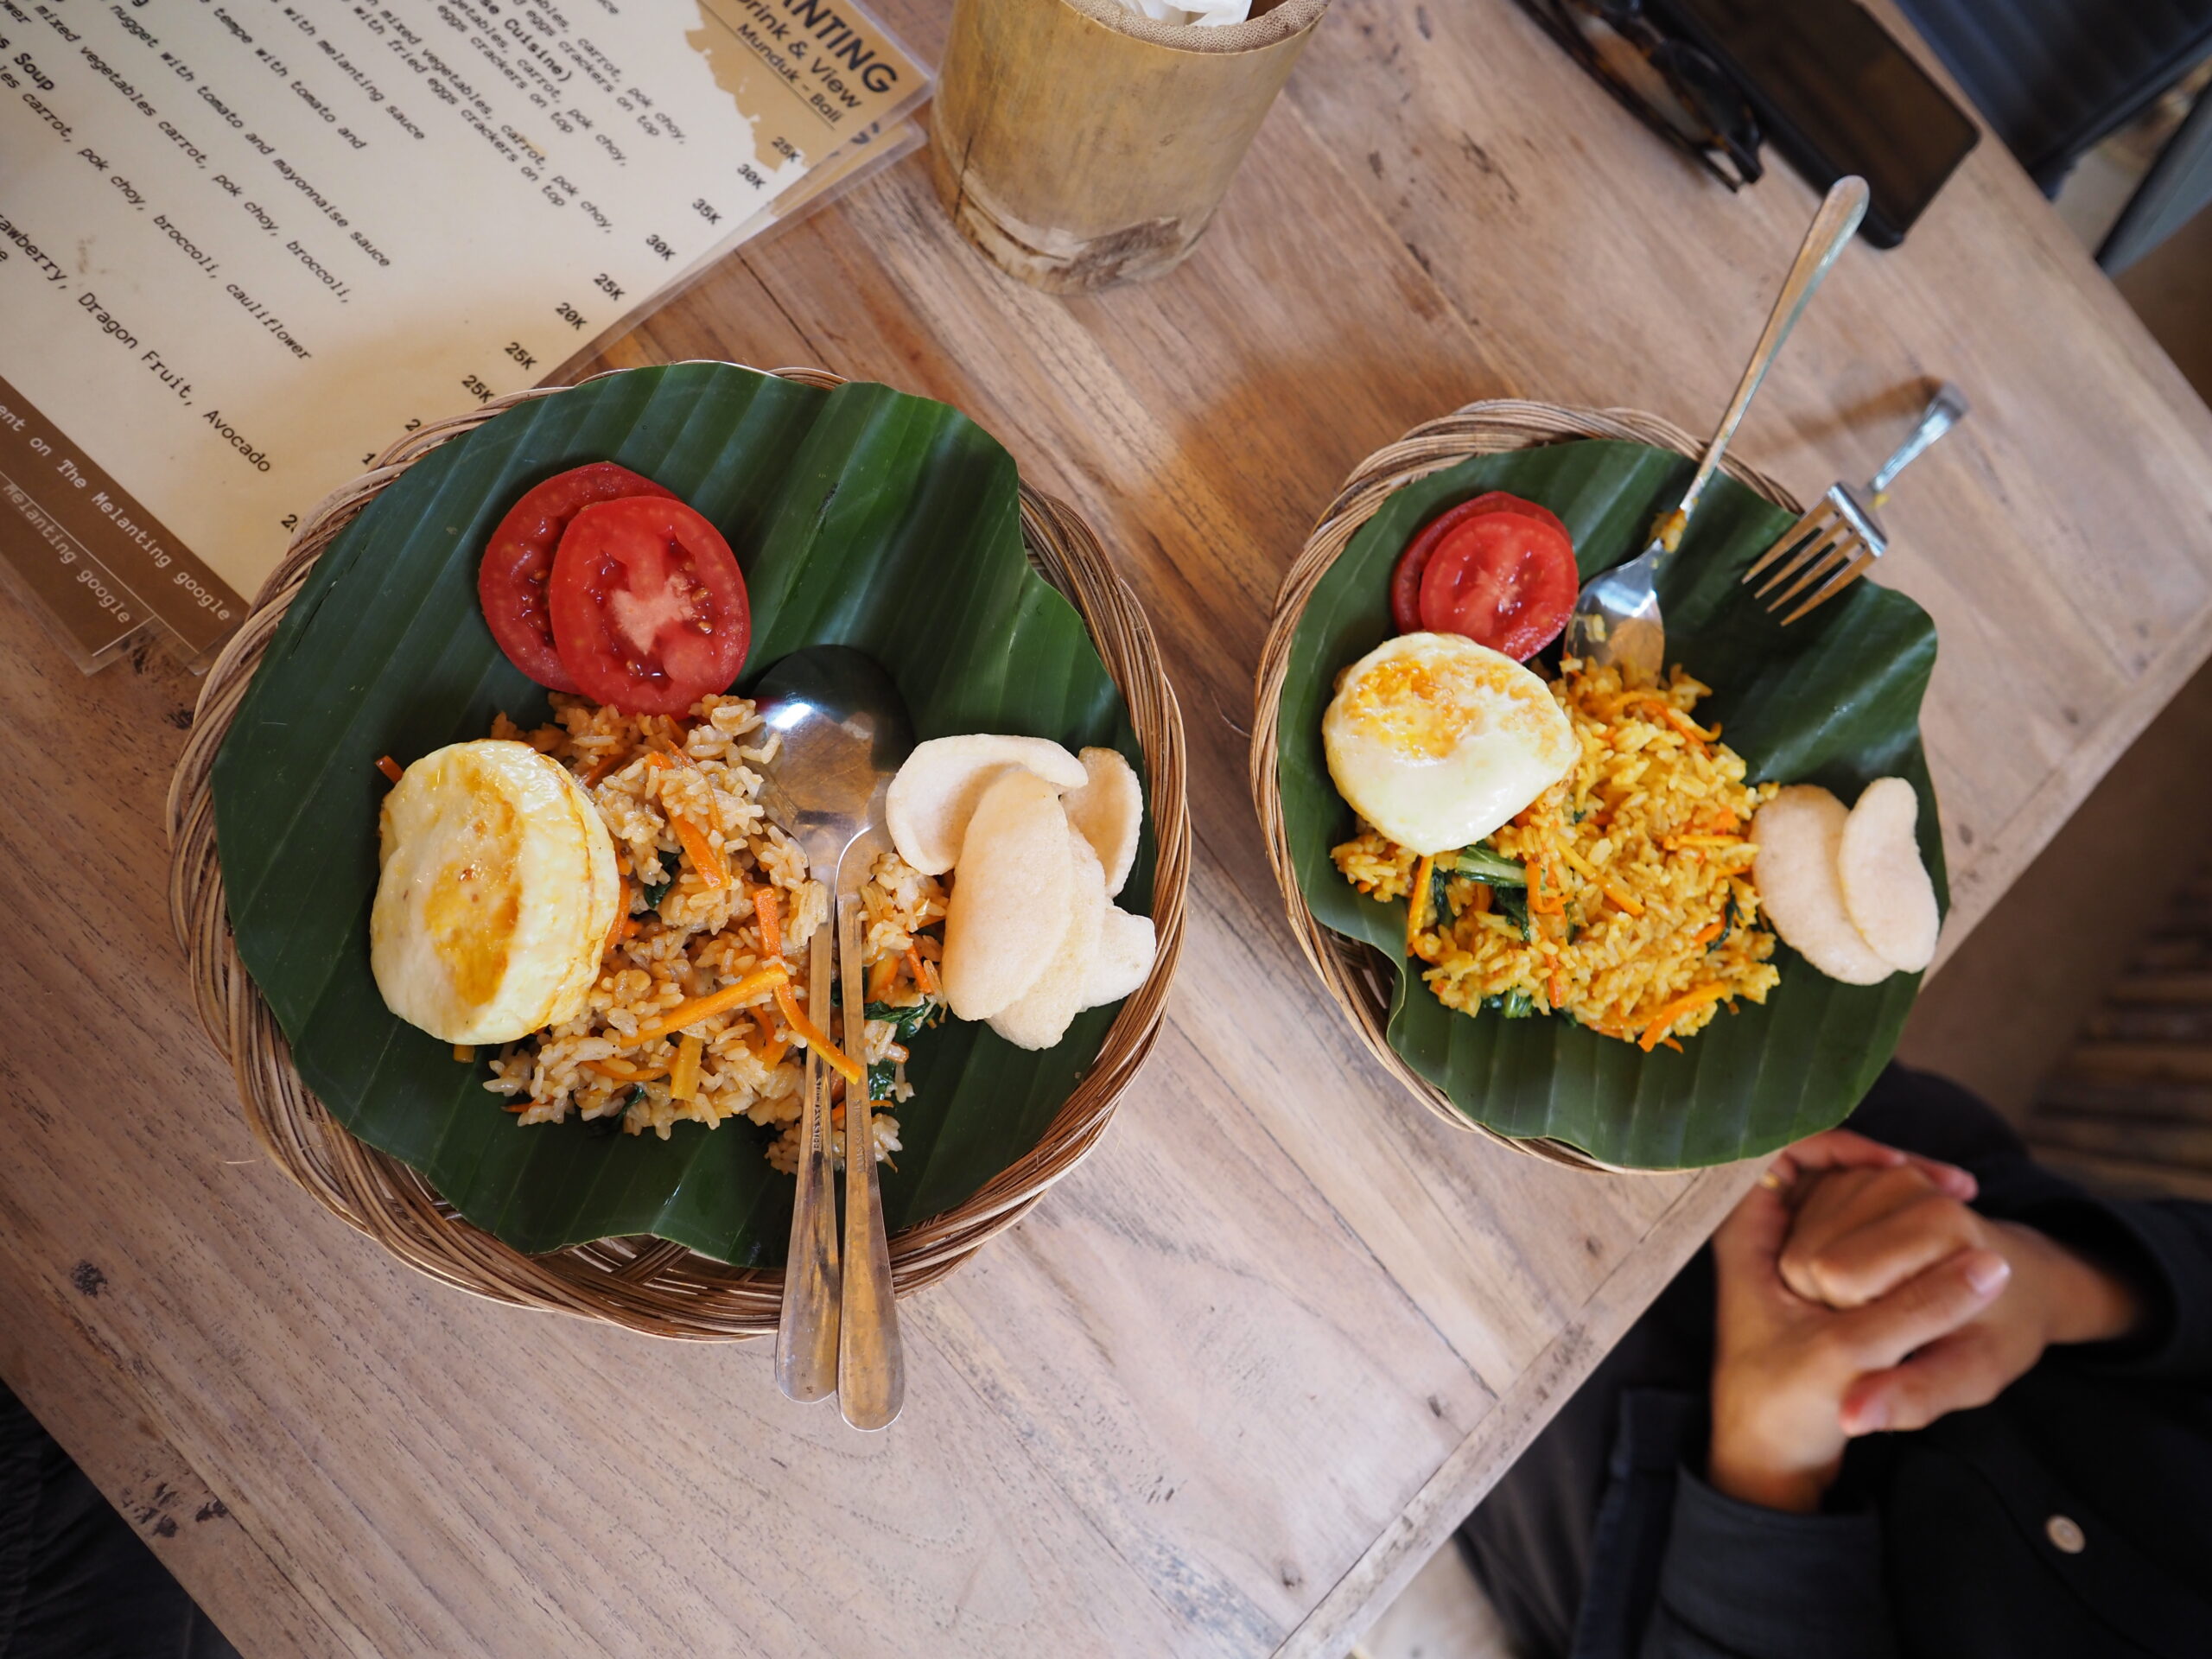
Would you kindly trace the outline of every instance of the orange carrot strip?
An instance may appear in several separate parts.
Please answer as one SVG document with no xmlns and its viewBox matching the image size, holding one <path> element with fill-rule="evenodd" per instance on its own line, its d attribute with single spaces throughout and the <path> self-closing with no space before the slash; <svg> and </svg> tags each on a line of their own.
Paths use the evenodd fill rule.
<svg viewBox="0 0 2212 1659">
<path fill-rule="evenodd" d="M 852 1085 L 862 1086 L 865 1072 L 857 1063 L 837 1048 L 799 1007 L 790 988 L 787 975 L 776 987 L 776 1001 L 790 1029 L 805 1042 L 828 1065 Z"/>
<path fill-rule="evenodd" d="M 464 1044 L 454 1044 L 452 1050 L 454 1061 L 464 1063 L 473 1063 L 475 1058 L 475 1046 Z"/>
<path fill-rule="evenodd" d="M 1656 1046 L 1679 1017 L 1723 998 L 1727 994 L 1726 986 L 1716 983 L 1697 988 L 1659 1008 L 1646 1024 L 1638 1045 L 1647 1052 Z"/>
<path fill-rule="evenodd" d="M 703 1055 L 703 1039 L 696 1034 L 687 1033 L 681 1038 L 677 1055 L 670 1071 L 670 1091 L 672 1099 L 690 1100 L 696 1096 Z"/>
<path fill-rule="evenodd" d="M 1709 925 L 1694 936 L 1692 943 L 1700 944 L 1709 944 L 1719 938 L 1723 930 L 1723 923 L 1715 922 Z"/>
<path fill-rule="evenodd" d="M 1630 916 L 1640 917 L 1645 912 L 1643 904 L 1621 890 L 1613 882 L 1602 883 L 1601 890 L 1607 899 Z"/>
<path fill-rule="evenodd" d="M 1563 1002 L 1563 982 L 1560 970 L 1554 964 L 1548 974 L 1547 988 L 1548 1000 L 1552 1009 L 1556 1012 Z"/>
<path fill-rule="evenodd" d="M 920 954 L 915 944 L 910 944 L 906 953 L 906 964 L 915 981 L 918 988 L 925 995 L 935 996 L 938 989 L 934 969 Z"/>
<path fill-rule="evenodd" d="M 1679 1040 L 1672 1037 L 1662 1038 L 1662 1045 L 1679 1053 L 1686 1052 Z"/>
<path fill-rule="evenodd" d="M 721 890 L 728 885 L 728 876 L 723 855 L 715 850 L 704 832 L 689 817 L 680 814 L 671 813 L 670 822 L 692 864 L 708 887 L 712 890 Z"/>
<path fill-rule="evenodd" d="M 1434 862 L 1433 856 L 1422 855 L 1417 862 L 1409 899 L 1405 936 L 1405 952 L 1409 957 L 1415 955 L 1415 941 L 1424 928 L 1430 907 Z"/>
<path fill-rule="evenodd" d="M 655 1080 L 670 1075 L 666 1066 L 635 1067 L 625 1062 L 609 1058 L 602 1060 L 588 1060 L 581 1063 L 583 1067 L 599 1075 L 620 1082 L 639 1083 Z"/>
<path fill-rule="evenodd" d="M 610 753 L 595 760 L 582 779 L 584 787 L 594 787 L 616 768 L 619 762 L 619 753 Z"/>
<path fill-rule="evenodd" d="M 762 948 L 763 960 L 772 962 L 781 961 L 784 952 L 780 930 L 779 902 L 775 890 L 766 882 L 753 890 L 753 899 Z"/>
<path fill-rule="evenodd" d="M 787 993 L 789 972 L 779 963 L 755 969 L 734 983 L 709 995 L 683 1001 L 627 1038 L 617 1039 L 621 1047 L 633 1047 L 666 1035 L 749 1002 L 772 988 L 780 1001 Z"/>
<path fill-rule="evenodd" d="M 404 770 L 391 755 L 385 754 L 378 758 L 374 764 L 393 784 L 398 783 L 404 775 Z"/>
<path fill-rule="evenodd" d="M 902 959 L 896 957 L 887 957 L 874 965 L 869 970 L 866 995 L 868 1001 L 879 1001 L 885 998 L 893 988 Z"/>
<path fill-rule="evenodd" d="M 667 812 L 671 827 L 703 882 L 711 890 L 719 891 L 728 885 L 728 874 L 723 858 L 714 850 L 704 831 L 692 820 L 679 812 Z M 658 749 L 647 753 L 646 761 L 657 770 L 671 770 L 687 762 Z"/>
</svg>

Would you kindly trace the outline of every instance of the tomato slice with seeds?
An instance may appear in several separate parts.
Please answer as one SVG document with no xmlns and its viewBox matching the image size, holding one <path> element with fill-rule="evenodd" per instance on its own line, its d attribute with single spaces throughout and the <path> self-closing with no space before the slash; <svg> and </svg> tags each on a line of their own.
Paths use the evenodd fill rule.
<svg viewBox="0 0 2212 1659">
<path fill-rule="evenodd" d="M 613 462 L 594 462 L 559 474 L 529 490 L 505 515 L 487 543 L 479 572 L 479 601 L 493 637 L 512 664 L 531 679 L 549 689 L 574 693 L 580 688 L 561 661 L 553 637 L 547 591 L 561 536 L 581 509 L 594 503 L 636 496 L 670 497 L 672 493 L 653 481 Z"/>
<path fill-rule="evenodd" d="M 1556 522 L 1513 511 L 1496 510 L 1465 518 L 1450 528 L 1428 558 L 1421 583 L 1419 613 L 1429 631 L 1462 634 L 1518 661 L 1524 661 L 1559 636 L 1573 610 L 1580 588 L 1571 541 Z"/>
<path fill-rule="evenodd" d="M 562 661 L 585 695 L 630 714 L 682 715 L 705 695 L 724 690 L 737 679 L 750 645 L 749 602 L 744 580 L 727 542 L 707 519 L 673 498 L 635 496 L 586 506 L 575 514 L 558 545 L 550 591 L 553 636 Z"/>
<path fill-rule="evenodd" d="M 1515 512 L 1548 524 L 1571 543 L 1565 524 L 1547 508 L 1503 492 L 1488 492 L 1446 511 L 1425 524 L 1398 559 L 1394 569 L 1391 601 L 1394 622 L 1402 633 L 1422 630 L 1421 593 L 1427 563 L 1447 533 L 1469 518 L 1496 512 Z"/>
</svg>

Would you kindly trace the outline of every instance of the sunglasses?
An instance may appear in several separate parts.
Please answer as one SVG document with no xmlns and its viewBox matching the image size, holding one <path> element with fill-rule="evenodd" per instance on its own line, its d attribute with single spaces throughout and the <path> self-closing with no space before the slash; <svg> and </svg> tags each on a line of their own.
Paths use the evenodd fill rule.
<svg viewBox="0 0 2212 1659">
<path fill-rule="evenodd" d="M 1688 156 L 1732 191 L 1761 177 L 1764 170 L 1758 152 L 1764 138 L 1758 121 L 1733 77 L 1699 48 L 1673 34 L 1640 0 L 1517 0 L 1522 8 L 1620 103 L 1648 127 Z"/>
</svg>

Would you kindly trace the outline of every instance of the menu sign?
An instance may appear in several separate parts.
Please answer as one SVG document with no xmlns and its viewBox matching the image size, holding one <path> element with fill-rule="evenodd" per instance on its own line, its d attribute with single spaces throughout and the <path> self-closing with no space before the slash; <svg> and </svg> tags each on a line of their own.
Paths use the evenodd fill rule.
<svg viewBox="0 0 2212 1659">
<path fill-rule="evenodd" d="M 407 429 L 537 382 L 733 245 L 906 139 L 898 118 L 927 91 L 927 73 L 849 0 L 0 0 L 0 561 L 41 601 L 88 667 L 150 620 L 199 655 L 234 626 L 305 512 Z"/>
</svg>

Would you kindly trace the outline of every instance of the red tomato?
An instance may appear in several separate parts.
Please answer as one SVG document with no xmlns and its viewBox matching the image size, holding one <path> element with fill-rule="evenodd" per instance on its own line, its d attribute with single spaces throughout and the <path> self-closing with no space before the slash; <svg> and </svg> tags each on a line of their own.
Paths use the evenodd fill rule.
<svg viewBox="0 0 2212 1659">
<path fill-rule="evenodd" d="M 613 462 L 595 462 L 559 474 L 529 490 L 505 514 L 488 542 L 479 572 L 480 601 L 493 636 L 512 664 L 531 679 L 551 690 L 575 692 L 580 689 L 562 662 L 554 643 L 546 589 L 563 531 L 582 507 L 594 503 L 632 496 L 669 497 L 671 491 Z"/>
<path fill-rule="evenodd" d="M 1427 522 L 1400 556 L 1394 569 L 1391 599 L 1394 622 L 1402 633 L 1421 630 L 1421 594 L 1427 564 L 1446 535 L 1458 524 L 1471 518 L 1495 512 L 1512 512 L 1539 519 L 1554 526 L 1563 538 L 1568 536 L 1564 524 L 1546 507 L 1503 492 L 1490 492 L 1449 509 Z"/>
<path fill-rule="evenodd" d="M 1460 633 L 1517 660 L 1525 660 L 1558 637 L 1575 604 L 1580 585 L 1571 541 L 1554 523 L 1516 512 L 1493 511 L 1465 518 L 1452 527 L 1429 557 L 1421 584 L 1420 607 L 1421 623 L 1431 631 Z"/>
<path fill-rule="evenodd" d="M 727 542 L 711 524 L 682 501 L 660 497 L 633 497 L 586 506 L 576 514 L 559 543 L 550 587 L 551 626 L 561 659 L 586 696 L 628 713 L 681 715 L 703 696 L 724 690 L 738 678 L 750 645 L 749 603 L 744 580 Z"/>
</svg>

